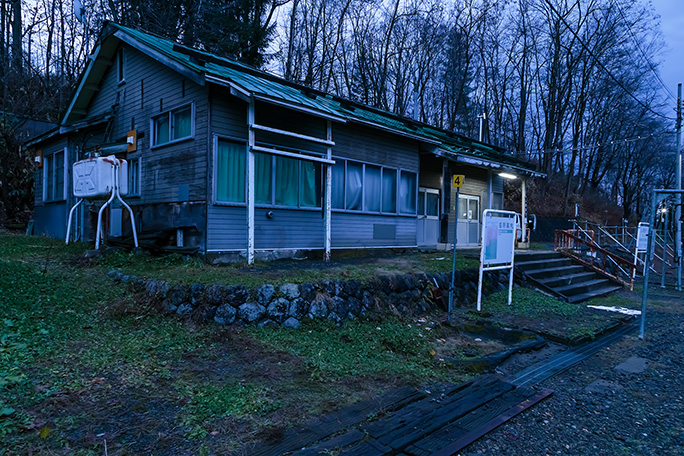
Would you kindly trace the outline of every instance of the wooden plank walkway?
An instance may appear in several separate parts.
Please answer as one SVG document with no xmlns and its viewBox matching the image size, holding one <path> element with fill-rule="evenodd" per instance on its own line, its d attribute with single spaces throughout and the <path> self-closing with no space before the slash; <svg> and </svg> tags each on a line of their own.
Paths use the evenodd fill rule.
<svg viewBox="0 0 684 456">
<path fill-rule="evenodd" d="M 460 385 L 453 385 L 441 392 L 429 393 L 408 388 L 400 388 L 372 402 L 360 403 L 318 420 L 302 428 L 287 432 L 281 441 L 273 444 L 264 444 L 251 449 L 245 449 L 247 454 L 258 456 L 314 456 L 331 453 L 352 456 L 419 456 L 452 454 L 535 403 L 549 396 L 551 391 L 538 392 L 531 387 L 523 386 L 518 387 L 493 375 L 484 375 Z"/>
<path fill-rule="evenodd" d="M 494 375 L 484 375 L 460 385 L 451 385 L 439 392 L 431 393 L 408 387 L 399 388 L 372 400 L 356 404 L 316 420 L 301 428 L 287 431 L 279 442 L 263 443 L 242 449 L 236 454 L 256 456 L 316 456 L 324 454 L 336 454 L 352 456 L 453 456 L 468 445 L 513 417 L 551 395 L 552 391 L 547 389 L 537 390 L 533 386 L 559 373 L 620 340 L 638 327 L 636 320 L 591 342 L 569 350 L 525 369 L 505 380 Z"/>
</svg>

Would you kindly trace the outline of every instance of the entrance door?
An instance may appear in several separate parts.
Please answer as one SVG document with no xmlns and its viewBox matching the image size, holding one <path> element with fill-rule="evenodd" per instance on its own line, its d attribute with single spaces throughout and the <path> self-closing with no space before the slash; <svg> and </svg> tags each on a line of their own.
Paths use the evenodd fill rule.
<svg viewBox="0 0 684 456">
<path fill-rule="evenodd" d="M 479 245 L 480 229 L 480 200 L 478 196 L 460 195 L 458 203 L 458 245 Z"/>
<path fill-rule="evenodd" d="M 439 190 L 427 188 L 419 188 L 418 203 L 417 241 L 419 246 L 436 246 L 438 242 L 439 232 Z"/>
</svg>

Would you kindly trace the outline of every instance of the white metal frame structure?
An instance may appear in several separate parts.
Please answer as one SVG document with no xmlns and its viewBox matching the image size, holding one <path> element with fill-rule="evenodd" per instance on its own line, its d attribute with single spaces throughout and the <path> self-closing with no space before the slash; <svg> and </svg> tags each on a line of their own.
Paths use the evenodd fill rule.
<svg viewBox="0 0 684 456">
<path fill-rule="evenodd" d="M 113 157 L 105 157 L 103 160 L 112 165 L 111 169 L 113 186 L 110 191 L 110 195 L 107 201 L 101 207 L 98 212 L 98 218 L 97 225 L 95 249 L 99 249 L 99 244 L 102 237 L 103 239 L 102 216 L 105 208 L 109 205 L 117 198 L 121 203 L 129 212 L 135 247 L 138 248 L 138 242 L 134 215 L 132 209 L 123 199 L 120 192 L 120 174 L 119 169 L 126 161 L 112 156 Z M 66 236 L 66 244 L 68 244 L 70 239 L 71 224 L 74 212 L 78 206 L 87 198 L 78 198 L 77 202 L 71 209 L 69 213 Z"/>
</svg>

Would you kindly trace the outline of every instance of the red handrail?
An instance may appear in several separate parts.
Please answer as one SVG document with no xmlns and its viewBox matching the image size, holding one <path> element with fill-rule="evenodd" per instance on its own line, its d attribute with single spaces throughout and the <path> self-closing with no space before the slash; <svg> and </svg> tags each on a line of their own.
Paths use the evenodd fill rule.
<svg viewBox="0 0 684 456">
<path fill-rule="evenodd" d="M 572 233 L 571 230 L 555 230 L 554 249 L 574 258 L 580 262 L 605 275 L 629 287 L 633 291 L 633 286 L 636 267 L 633 263 L 600 247 L 593 242 L 588 241 Z M 618 266 L 618 271 L 614 274 L 607 269 L 608 263 L 608 258 Z M 621 278 L 619 274 L 619 269 L 622 265 L 628 272 L 628 280 Z M 603 255 L 604 260 L 597 265 L 595 261 L 597 254 Z M 581 257 L 583 252 L 588 253 L 589 261 Z"/>
</svg>

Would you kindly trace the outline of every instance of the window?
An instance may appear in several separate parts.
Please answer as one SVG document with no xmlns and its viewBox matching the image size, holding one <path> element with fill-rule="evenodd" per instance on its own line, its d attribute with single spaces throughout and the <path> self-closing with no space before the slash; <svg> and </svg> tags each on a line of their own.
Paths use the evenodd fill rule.
<svg viewBox="0 0 684 456">
<path fill-rule="evenodd" d="M 128 160 L 128 194 L 131 196 L 140 196 L 140 158 L 132 158 Z"/>
<path fill-rule="evenodd" d="M 299 207 L 321 207 L 322 189 L 322 170 L 320 164 L 304 160 L 280 156 L 275 156 L 264 153 L 255 153 L 255 200 L 257 204 L 262 204 Z"/>
<path fill-rule="evenodd" d="M 121 83 L 125 82 L 126 64 L 126 54 L 124 49 L 120 48 L 117 53 L 117 72 L 118 82 Z"/>
<path fill-rule="evenodd" d="M 192 115 L 193 109 L 192 105 L 187 105 L 164 113 L 153 118 L 152 121 L 152 146 L 158 146 L 186 139 L 191 138 L 193 134 L 193 117 Z"/>
<path fill-rule="evenodd" d="M 344 199 L 345 177 L 345 161 L 341 160 L 336 160 L 336 163 L 332 167 L 332 208 L 339 209 L 344 209 Z"/>
<path fill-rule="evenodd" d="M 301 175 L 300 206 L 305 207 L 320 207 L 321 198 L 322 194 L 321 189 L 322 182 L 321 175 L 321 165 L 317 163 L 308 161 L 301 161 Z"/>
<path fill-rule="evenodd" d="M 382 211 L 385 212 L 392 213 L 396 212 L 396 184 L 397 174 L 396 170 L 390 169 L 384 169 L 383 172 L 382 206 Z"/>
<path fill-rule="evenodd" d="M 364 209 L 367 211 L 376 212 L 380 212 L 381 206 L 381 168 L 377 166 L 365 165 L 365 178 L 364 182 L 365 192 Z"/>
<path fill-rule="evenodd" d="M 363 190 L 362 185 L 363 165 L 359 163 L 347 162 L 346 179 L 346 199 L 345 208 L 351 210 L 362 210 L 362 192 Z"/>
<path fill-rule="evenodd" d="M 401 175 L 399 185 L 399 212 L 403 214 L 416 214 L 416 185 L 417 177 L 415 173 L 405 171 L 401 171 Z"/>
<path fill-rule="evenodd" d="M 243 143 L 234 142 L 218 139 L 216 149 L 216 168 L 215 172 L 216 200 L 220 202 L 245 203 L 246 145 Z"/>
<path fill-rule="evenodd" d="M 272 165 L 273 157 L 270 155 L 262 153 L 255 153 L 255 201 L 259 204 L 273 204 L 272 193 Z"/>
<path fill-rule="evenodd" d="M 45 156 L 44 160 L 43 175 L 44 188 L 43 191 L 43 197 L 44 201 L 61 201 L 65 199 L 65 165 L 64 160 L 65 154 L 63 150 Z"/>
<path fill-rule="evenodd" d="M 275 182 L 275 204 L 279 205 L 296 206 L 298 201 L 299 161 L 292 158 L 277 156 L 275 158 L 276 163 Z"/>
<path fill-rule="evenodd" d="M 337 209 L 392 214 L 397 214 L 397 201 L 400 200 L 399 213 L 410 215 L 416 214 L 417 206 L 417 174 L 415 173 L 391 168 L 339 159 L 338 158 L 332 168 L 332 208 Z M 398 180 L 400 184 L 398 189 Z"/>
</svg>

